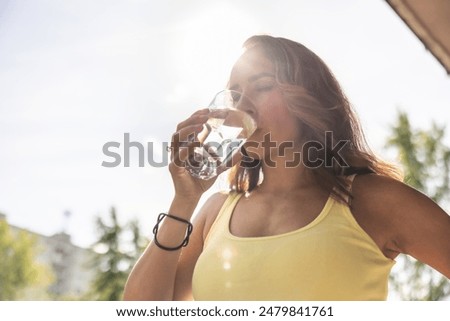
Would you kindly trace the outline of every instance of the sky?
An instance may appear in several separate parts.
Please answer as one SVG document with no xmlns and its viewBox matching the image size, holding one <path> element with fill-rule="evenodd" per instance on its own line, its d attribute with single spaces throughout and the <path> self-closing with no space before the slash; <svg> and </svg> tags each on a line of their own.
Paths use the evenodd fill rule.
<svg viewBox="0 0 450 321">
<path fill-rule="evenodd" d="M 408 111 L 413 127 L 429 128 L 433 120 L 442 125 L 450 120 L 450 78 L 443 68 L 385 2 L 380 0 L 306 1 L 293 0 L 271 1 L 263 0 L 231 1 L 139 0 L 46 0 L 24 1 L 0 0 L 0 212 L 6 214 L 9 223 L 46 235 L 65 231 L 70 234 L 74 243 L 86 248 L 97 238 L 94 222 L 96 216 L 106 217 L 111 207 L 116 206 L 120 222 L 138 218 L 144 231 L 149 237 L 158 213 L 167 211 L 174 193 L 167 167 L 138 166 L 136 150 L 132 150 L 131 167 L 104 168 L 101 162 L 112 160 L 103 154 L 103 145 L 108 142 L 119 142 L 123 147 L 124 133 L 129 133 L 131 140 L 144 144 L 153 143 L 154 160 L 161 160 L 163 153 L 162 143 L 169 140 L 177 125 L 196 110 L 205 107 L 214 94 L 225 87 L 233 63 L 242 51 L 242 43 L 253 34 L 267 34 L 288 38 L 303 43 L 321 57 L 335 74 L 358 114 L 370 145 L 381 156 L 394 161 L 395 155 L 385 150 L 384 145 L 399 108 Z M 225 185 L 223 177 L 201 200 Z M 445 141 L 450 142 L 448 132 Z"/>
</svg>

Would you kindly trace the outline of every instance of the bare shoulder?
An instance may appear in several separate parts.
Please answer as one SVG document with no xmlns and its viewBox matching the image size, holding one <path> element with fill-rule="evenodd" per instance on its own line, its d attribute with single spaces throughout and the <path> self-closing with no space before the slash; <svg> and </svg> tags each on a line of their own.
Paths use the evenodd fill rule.
<svg viewBox="0 0 450 321">
<path fill-rule="evenodd" d="M 375 197 L 395 197 L 400 195 L 394 195 L 398 193 L 403 194 L 407 191 L 413 189 L 404 183 L 389 177 L 384 176 L 375 174 L 368 174 L 364 175 L 357 175 L 354 180 L 353 183 L 352 191 L 362 197 L 370 197 L 371 195 Z"/>
<path fill-rule="evenodd" d="M 389 213 L 390 217 L 394 213 L 397 215 L 405 215 L 405 209 L 410 208 L 426 208 L 439 206 L 427 196 L 421 192 L 406 184 L 392 178 L 375 174 L 369 174 L 356 176 L 353 183 L 352 191 L 356 201 L 360 200 L 360 205 L 375 209 L 381 215 Z"/>
<path fill-rule="evenodd" d="M 197 215 L 197 219 L 203 228 L 203 239 L 205 239 L 210 229 L 221 209 L 225 201 L 229 197 L 229 192 L 225 191 L 220 191 L 222 192 L 217 192 L 211 195 L 206 201 L 199 211 Z"/>
<path fill-rule="evenodd" d="M 354 197 L 353 201 L 355 216 L 365 223 L 368 229 L 372 229 L 374 236 L 379 238 L 379 244 L 384 247 L 385 254 L 389 251 L 408 254 L 438 270 L 448 277 L 450 273 L 450 216 L 436 203 L 425 194 L 401 182 L 391 178 L 373 174 L 356 176 L 352 189 Z"/>
</svg>

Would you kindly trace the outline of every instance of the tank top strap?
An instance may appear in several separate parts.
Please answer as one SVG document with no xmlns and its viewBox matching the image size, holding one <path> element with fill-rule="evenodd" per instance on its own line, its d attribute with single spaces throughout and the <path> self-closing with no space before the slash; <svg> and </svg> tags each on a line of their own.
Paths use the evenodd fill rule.
<svg viewBox="0 0 450 321">
<path fill-rule="evenodd" d="M 346 177 L 348 185 L 348 190 L 351 194 L 352 192 L 352 187 L 354 179 L 357 175 L 374 174 L 375 172 L 371 169 L 367 167 L 349 167 L 345 169 L 344 168 L 343 174 Z M 348 204 L 351 205 L 351 198 L 349 203 L 349 196 L 345 195 L 344 196 L 344 197 Z"/>
<path fill-rule="evenodd" d="M 214 234 L 217 231 L 222 230 L 222 231 L 229 228 L 229 223 L 230 217 L 238 201 L 244 194 L 242 193 L 238 193 L 234 191 L 230 191 L 228 196 L 224 202 L 220 210 L 205 239 L 205 245 L 208 243 L 210 236 Z"/>
<path fill-rule="evenodd" d="M 352 193 L 353 181 L 357 174 L 352 174 L 348 176 L 347 175 L 348 186 L 348 190 L 351 194 Z M 351 205 L 351 200 L 349 196 L 348 195 L 344 195 L 344 197 L 347 203 Z"/>
<path fill-rule="evenodd" d="M 221 216 L 228 214 L 231 214 L 233 211 L 238 201 L 244 194 L 242 193 L 238 193 L 234 191 L 231 191 L 228 196 L 221 208 L 219 214 Z"/>
<path fill-rule="evenodd" d="M 355 177 L 358 175 L 375 174 L 372 170 L 363 168 L 364 169 L 349 171 L 345 178 L 347 182 L 347 190 L 352 194 L 353 185 Z M 350 196 L 341 194 L 342 196 L 349 205 L 351 208 L 352 203 L 352 199 Z M 335 191 L 337 191 L 337 188 L 334 188 Z"/>
<path fill-rule="evenodd" d="M 349 182 L 349 191 L 352 192 L 352 187 L 354 179 L 355 178 L 357 174 L 351 174 L 353 175 L 349 175 L 347 178 Z"/>
</svg>

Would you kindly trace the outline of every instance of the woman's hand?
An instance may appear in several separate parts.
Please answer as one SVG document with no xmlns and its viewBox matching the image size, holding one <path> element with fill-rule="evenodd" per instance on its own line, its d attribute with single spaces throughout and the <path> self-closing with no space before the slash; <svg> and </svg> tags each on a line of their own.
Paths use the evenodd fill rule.
<svg viewBox="0 0 450 321">
<path fill-rule="evenodd" d="M 176 198 L 189 199 L 199 199 L 204 192 L 210 188 L 215 181 L 216 178 L 205 180 L 193 177 L 189 173 L 185 168 L 185 161 L 193 154 L 195 146 L 199 146 L 199 141 L 197 137 L 204 134 L 205 128 L 203 125 L 208 119 L 209 113 L 209 109 L 203 109 L 196 112 L 184 121 L 178 124 L 176 131 L 172 137 L 171 146 L 171 162 L 169 165 L 169 170 L 171 174 L 174 185 Z"/>
</svg>

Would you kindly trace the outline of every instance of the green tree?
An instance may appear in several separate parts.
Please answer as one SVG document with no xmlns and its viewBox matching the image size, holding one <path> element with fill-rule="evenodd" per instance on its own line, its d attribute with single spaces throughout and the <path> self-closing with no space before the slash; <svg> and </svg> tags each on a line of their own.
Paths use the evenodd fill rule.
<svg viewBox="0 0 450 321">
<path fill-rule="evenodd" d="M 35 263 L 35 241 L 30 235 L 22 231 L 16 234 L 12 232 L 6 220 L 0 218 L 0 300 L 15 300 L 21 293 L 24 289 L 36 283 L 38 279 L 39 268 Z"/>
<path fill-rule="evenodd" d="M 143 236 L 140 228 L 140 224 L 138 220 L 137 219 L 133 219 L 128 223 L 128 227 L 130 234 L 131 232 L 132 240 L 131 238 L 132 249 L 130 254 L 133 261 L 133 266 L 135 265 L 134 264 L 143 252 L 147 245 L 149 241 L 148 239 Z M 129 271 L 131 271 L 132 266 L 130 266 Z"/>
<path fill-rule="evenodd" d="M 391 136 L 387 143 L 387 147 L 394 148 L 398 152 L 399 158 L 404 170 L 404 182 L 424 193 L 445 209 L 450 197 L 450 148 L 444 144 L 445 126 L 439 126 L 434 122 L 429 130 L 413 129 L 405 112 L 398 112 L 397 120 L 391 129 Z M 450 283 L 447 278 L 421 262 L 409 256 L 402 255 L 396 260 L 401 267 L 398 272 L 391 275 L 390 282 L 391 286 L 402 300 L 441 300 L 450 295 Z"/>
<path fill-rule="evenodd" d="M 95 260 L 97 275 L 94 281 L 91 297 L 98 300 L 114 301 L 121 300 L 126 281 L 132 267 L 145 246 L 146 240 L 144 239 L 140 230 L 138 221 L 133 220 L 123 226 L 119 223 L 115 209 L 111 208 L 109 219 L 107 223 L 100 217 L 96 217 L 96 224 L 99 235 L 98 241 L 94 244 L 93 249 L 99 253 Z"/>
</svg>

